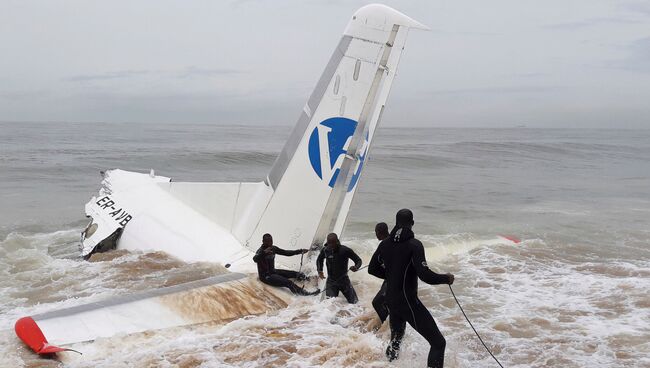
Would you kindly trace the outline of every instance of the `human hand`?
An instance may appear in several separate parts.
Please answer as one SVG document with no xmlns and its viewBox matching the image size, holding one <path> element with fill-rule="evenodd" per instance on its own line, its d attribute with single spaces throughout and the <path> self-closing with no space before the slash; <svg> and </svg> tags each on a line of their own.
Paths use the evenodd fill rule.
<svg viewBox="0 0 650 368">
<path fill-rule="evenodd" d="M 269 248 L 264 249 L 264 253 L 267 254 L 273 254 L 274 252 L 272 247 L 267 247 Z"/>
<path fill-rule="evenodd" d="M 352 266 L 348 269 L 353 272 L 357 272 L 358 270 L 359 269 L 355 266 Z"/>
<path fill-rule="evenodd" d="M 319 278 L 321 279 L 325 279 L 325 275 L 324 275 L 323 271 L 319 271 L 318 274 Z"/>
<path fill-rule="evenodd" d="M 455 278 L 453 274 L 449 273 L 446 275 L 449 277 L 449 281 L 448 284 L 451 285 L 454 283 Z"/>
</svg>

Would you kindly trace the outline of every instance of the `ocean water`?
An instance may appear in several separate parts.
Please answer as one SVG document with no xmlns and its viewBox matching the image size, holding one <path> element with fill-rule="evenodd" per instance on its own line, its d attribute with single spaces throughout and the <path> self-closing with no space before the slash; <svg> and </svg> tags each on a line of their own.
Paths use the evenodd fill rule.
<svg viewBox="0 0 650 368">
<path fill-rule="evenodd" d="M 376 221 L 392 223 L 395 211 L 406 206 L 416 215 L 415 232 L 425 245 L 432 269 L 456 274 L 454 289 L 473 322 L 505 367 L 650 367 L 650 130 L 380 128 L 353 204 L 343 239 L 367 260 L 377 244 L 372 232 Z M 376 333 L 364 329 L 364 318 L 372 313 L 370 302 L 381 282 L 362 272 L 351 276 L 362 302 L 351 307 L 341 299 L 300 298 L 282 309 L 225 323 L 98 340 L 83 345 L 84 356 L 66 353 L 59 359 L 40 359 L 31 354 L 13 334 L 13 324 L 18 317 L 109 298 L 135 291 L 194 280 L 225 272 L 221 265 L 206 263 L 186 264 L 161 253 L 132 253 L 117 251 L 86 262 L 77 258 L 79 233 L 86 223 L 82 206 L 100 189 L 100 171 L 113 168 L 155 173 L 185 181 L 258 181 L 264 177 L 289 134 L 291 128 L 180 124 L 146 124 L 0 123 L 0 367 L 247 367 L 270 366 L 307 367 L 424 367 L 428 348 L 425 341 L 408 327 L 401 359 L 389 365 L 382 354 L 389 336 L 385 328 Z M 496 367 L 465 322 L 446 287 L 420 284 L 420 294 L 447 339 L 446 367 Z M 522 244 L 510 245 L 496 238 L 499 233 L 523 238 Z"/>
</svg>

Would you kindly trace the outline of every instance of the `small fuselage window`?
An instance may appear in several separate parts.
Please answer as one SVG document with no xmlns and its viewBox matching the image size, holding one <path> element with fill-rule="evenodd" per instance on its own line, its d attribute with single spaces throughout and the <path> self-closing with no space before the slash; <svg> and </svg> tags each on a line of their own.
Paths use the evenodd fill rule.
<svg viewBox="0 0 650 368">
<path fill-rule="evenodd" d="M 340 75 L 337 74 L 335 78 L 335 80 L 333 88 L 333 93 L 334 95 L 338 95 L 340 84 Z"/>
<path fill-rule="evenodd" d="M 361 61 L 359 60 L 357 60 L 355 64 L 355 66 L 353 76 L 353 80 L 356 81 L 357 81 L 359 76 L 361 64 Z"/>
</svg>

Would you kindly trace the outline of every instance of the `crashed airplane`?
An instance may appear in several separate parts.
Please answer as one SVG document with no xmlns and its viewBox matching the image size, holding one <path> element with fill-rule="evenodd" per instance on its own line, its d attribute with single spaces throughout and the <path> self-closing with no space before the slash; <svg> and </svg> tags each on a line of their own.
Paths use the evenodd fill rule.
<svg viewBox="0 0 650 368">
<path fill-rule="evenodd" d="M 308 248 L 319 249 L 328 233 L 342 231 L 388 96 L 410 28 L 423 29 L 427 27 L 384 5 L 367 5 L 353 15 L 303 110 L 293 131 L 266 178 L 256 183 L 179 182 L 151 173 L 136 173 L 116 169 L 105 172 L 101 190 L 85 206 L 86 214 L 91 220 L 81 237 L 82 256 L 87 258 L 94 253 L 118 248 L 133 251 L 163 251 L 186 262 L 205 261 L 232 265 L 231 271 L 250 272 L 252 255 L 264 232 L 272 233 L 277 244 L 289 249 Z M 121 333 L 132 333 L 238 317 L 286 305 L 291 296 L 267 287 L 242 273 L 228 273 L 207 279 L 66 309 L 20 319 L 16 324 L 16 334 L 37 353 L 44 354 L 67 350 L 56 346 L 92 340 Z M 242 297 L 255 298 L 263 288 L 266 295 L 250 308 L 233 312 L 199 314 L 192 311 L 208 300 L 211 309 L 220 309 L 219 293 L 226 287 Z M 200 303 L 197 295 L 207 296 Z"/>
</svg>

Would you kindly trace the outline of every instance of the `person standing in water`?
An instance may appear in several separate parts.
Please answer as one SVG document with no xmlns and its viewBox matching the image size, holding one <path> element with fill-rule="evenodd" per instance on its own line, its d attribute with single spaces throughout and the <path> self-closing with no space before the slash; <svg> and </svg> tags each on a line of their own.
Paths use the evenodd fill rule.
<svg viewBox="0 0 650 368">
<path fill-rule="evenodd" d="M 323 263 L 325 259 L 328 273 L 326 284 L 326 297 L 337 297 L 340 291 L 346 298 L 349 303 L 353 304 L 357 302 L 358 298 L 349 278 L 347 275 L 348 267 L 348 260 L 351 260 L 356 264 L 348 269 L 354 272 L 358 271 L 362 264 L 360 257 L 351 249 L 341 244 L 336 233 L 330 233 L 327 237 L 327 242 L 325 247 L 321 251 L 317 259 L 317 268 L 318 274 L 321 279 L 325 278 L 323 271 Z"/>
<path fill-rule="evenodd" d="M 388 307 L 386 301 L 386 287 L 387 283 L 384 281 L 380 289 L 372 301 L 372 304 L 381 322 L 379 326 L 384 323 L 387 318 L 389 314 Z M 375 234 L 377 238 L 380 242 L 389 237 L 389 233 L 388 226 L 385 222 L 379 222 L 375 227 Z"/>
<path fill-rule="evenodd" d="M 400 346 L 407 322 L 422 336 L 427 340 L 430 345 L 428 357 L 428 367 L 439 368 L 443 367 L 446 342 L 430 313 L 417 297 L 418 285 L 418 278 L 428 284 L 434 285 L 441 284 L 453 284 L 455 277 L 451 274 L 437 274 L 429 269 L 426 260 L 422 243 L 415 238 L 412 228 L 414 224 L 413 213 L 408 209 L 401 209 L 396 216 L 396 224 L 388 238 L 382 241 L 370 261 L 368 272 L 375 276 L 386 280 L 386 300 L 389 310 L 391 334 L 391 340 L 386 350 L 386 354 L 390 362 L 397 359 L 399 355 Z"/>
<path fill-rule="evenodd" d="M 291 281 L 290 278 L 305 278 L 304 274 L 290 270 L 276 269 L 274 261 L 276 254 L 286 256 L 291 256 L 308 253 L 308 249 L 300 249 L 291 251 L 283 249 L 273 245 L 273 238 L 269 233 L 263 235 L 262 243 L 261 247 L 257 250 L 253 260 L 257 263 L 258 275 L 261 282 L 272 286 L 288 288 L 293 294 L 302 295 L 316 295 L 320 293 L 320 289 L 313 292 L 308 292 Z"/>
</svg>

